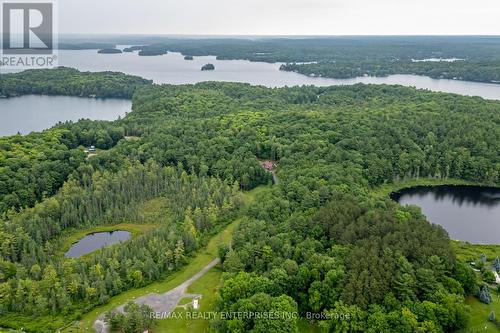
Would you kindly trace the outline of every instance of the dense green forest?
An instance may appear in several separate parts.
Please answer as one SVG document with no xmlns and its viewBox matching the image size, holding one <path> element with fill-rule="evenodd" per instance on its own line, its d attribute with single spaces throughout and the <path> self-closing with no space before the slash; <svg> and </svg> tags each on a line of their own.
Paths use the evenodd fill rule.
<svg viewBox="0 0 500 333">
<path fill-rule="evenodd" d="M 160 132 L 143 135 L 143 140 L 152 140 L 140 149 L 148 157 L 168 164 L 174 155 L 190 158 L 185 162 L 196 170 L 205 170 L 223 177 L 218 168 L 219 154 L 224 153 L 235 144 L 260 159 L 276 158 L 279 162 L 279 175 L 281 182 L 272 194 L 260 199 L 235 234 L 232 249 L 223 255 L 225 269 L 228 273 L 221 292 L 220 309 L 229 312 L 264 310 L 294 312 L 352 313 L 351 320 L 340 325 L 335 319 L 322 323 L 332 331 L 363 331 L 371 329 L 375 332 L 428 330 L 450 331 L 464 326 L 468 316 L 462 295 L 476 293 L 471 268 L 456 264 L 446 233 L 439 227 L 429 225 L 418 211 L 403 209 L 388 200 L 376 200 L 367 196 L 368 189 L 392 180 L 423 177 L 440 178 L 450 177 L 494 184 L 499 183 L 499 105 L 478 99 L 416 91 L 408 88 L 358 85 L 353 87 L 269 89 L 232 84 L 205 83 L 194 86 L 198 96 L 189 89 L 174 87 L 152 87 L 135 98 L 136 112 L 124 121 L 141 125 L 140 133 L 152 131 L 146 124 L 151 116 L 158 123 L 165 119 L 166 128 Z M 213 323 L 220 331 L 267 331 L 278 325 L 284 331 L 294 331 L 295 321 L 235 320 Z M 173 124 L 170 117 L 181 117 L 183 123 Z M 183 134 L 182 147 L 173 148 Z M 211 144 L 196 144 L 196 137 Z M 216 145 L 225 138 L 232 138 L 222 145 Z"/>
<path fill-rule="evenodd" d="M 392 74 L 415 74 L 438 78 L 455 79 L 482 82 L 500 82 L 500 38 L 493 36 L 394 36 L 350 37 L 264 38 L 241 39 L 233 38 L 181 39 L 162 37 L 125 37 L 115 37 L 114 43 L 142 45 L 136 47 L 142 50 L 142 55 L 157 55 L 164 54 L 168 51 L 177 52 L 191 56 L 201 56 L 214 55 L 223 60 L 246 59 L 251 61 L 280 62 L 286 63 L 281 70 L 295 71 L 303 74 L 337 78 L 351 78 L 364 75 L 377 76 L 386 76 Z M 415 62 L 411 60 L 432 59 L 460 59 L 454 62 L 440 61 Z"/>
<path fill-rule="evenodd" d="M 0 212 L 3 213 L 10 209 L 18 209 L 28 206 L 32 206 L 44 197 L 53 195 L 62 185 L 70 173 L 84 161 L 85 155 L 82 150 L 72 149 L 63 143 L 62 137 L 68 132 L 62 130 L 54 130 L 41 133 L 33 133 L 25 137 L 21 136 L 5 137 L 0 138 Z"/>
<path fill-rule="evenodd" d="M 57 321 L 47 326 L 37 326 L 37 322 L 29 319 L 33 314 L 40 317 L 51 315 L 57 317 L 61 314 L 77 320 L 78 313 L 85 312 L 97 305 L 105 303 L 110 297 L 130 288 L 143 286 L 181 267 L 189 255 L 204 242 L 204 235 L 212 232 L 238 208 L 237 189 L 217 179 L 187 174 L 182 168 L 163 168 L 152 162 L 144 164 L 130 164 L 117 173 L 97 172 L 90 166 L 84 167 L 68 181 L 57 195 L 18 214 L 9 215 L 2 223 L 0 230 L 1 249 L 0 276 L 0 311 L 4 313 L 0 318 L 0 324 L 26 329 L 35 332 L 56 330 L 61 323 Z M 61 231 L 72 227 L 83 228 L 91 225 L 116 223 L 122 221 L 134 221 L 138 223 L 158 223 L 157 227 L 117 247 L 107 248 L 76 260 L 64 259 L 59 249 Z M 162 211 L 142 221 L 140 203 L 155 197 L 165 197 L 167 204 Z"/>
<path fill-rule="evenodd" d="M 7 212 L 0 223 L 0 325 L 22 327 L 31 332 L 51 331 L 45 321 L 32 319 L 36 315 L 54 319 L 54 324 L 71 320 L 124 290 L 144 285 L 181 267 L 188 256 L 200 247 L 209 234 L 236 216 L 242 219 L 230 247 L 219 249 L 225 272 L 217 303 L 219 311 L 272 311 L 278 313 L 324 313 L 319 325 L 332 332 L 448 332 L 464 327 L 469 317 L 463 296 L 480 292 L 471 267 L 458 263 L 445 230 L 429 223 L 417 208 L 402 207 L 388 198 L 372 196 L 372 188 L 398 180 L 422 178 L 459 179 L 494 185 L 500 185 L 500 103 L 481 99 L 394 86 L 361 85 L 338 87 L 263 88 L 244 84 L 210 82 L 193 85 L 145 85 L 135 90 L 132 113 L 114 122 L 82 122 L 62 124 L 41 134 L 4 138 L 14 151 L 43 135 L 68 151 L 88 141 L 88 135 L 101 136 L 105 151 L 87 161 L 78 153 L 73 165 L 66 166 L 64 185 L 51 187 L 54 196 L 44 195 L 25 205 L 35 207 Z M 67 230 L 132 221 L 139 223 L 158 223 L 158 227 L 118 246 L 111 247 L 77 259 L 64 259 L 59 248 Z M 231 318 L 214 320 L 211 327 L 222 332 L 297 332 L 297 317 L 283 319 Z M 271 175 L 260 167 L 259 160 L 276 160 L 280 182 L 242 211 L 238 193 L 271 182 Z M 156 197 L 167 202 L 146 219 L 141 215 L 141 206 Z M 22 156 L 4 157 L 5 163 L 20 157 L 29 171 L 39 160 L 24 160 Z M 35 76 L 52 75 L 50 71 L 33 72 Z M 14 184 L 4 195 L 17 191 Z M 138 139 L 124 140 L 125 133 Z"/>
<path fill-rule="evenodd" d="M 48 130 L 42 133 L 35 133 L 25 136 L 0 137 L 0 215 L 10 209 L 19 209 L 25 207 L 32 207 L 35 203 L 48 196 L 54 195 L 67 178 L 86 158 L 80 146 L 94 145 L 100 149 L 109 149 L 126 135 L 124 128 L 119 125 L 101 121 L 91 121 L 83 120 L 76 124 L 58 124 L 56 129 Z M 111 72 L 99 73 L 83 72 L 73 69 L 60 67 L 52 70 L 30 70 L 15 74 L 0 75 L 0 95 L 13 96 L 32 94 L 126 98 L 130 99 L 137 88 L 151 84 L 148 80 L 133 76 Z"/>
<path fill-rule="evenodd" d="M 130 99 L 137 88 L 153 82 L 139 77 L 115 72 L 102 72 L 97 74 L 90 72 L 83 72 L 70 68 L 60 67 L 56 69 L 44 70 L 28 70 L 20 73 L 12 74 L 4 74 L 0 75 L 0 96 L 16 96 L 30 94 L 59 95 L 64 95 L 86 97 L 109 98 L 125 98 Z"/>
<path fill-rule="evenodd" d="M 124 136 L 125 132 L 122 126 L 104 121 L 81 120 L 77 123 L 58 124 L 55 128 L 39 133 L 34 133 L 24 136 L 0 137 L 0 215 L 10 210 L 18 210 L 25 207 L 31 207 L 37 202 L 56 193 L 71 173 L 83 163 L 86 157 L 82 148 L 93 145 L 100 149 L 108 149 L 116 145 Z M 107 164 L 108 169 L 112 166 Z"/>
<path fill-rule="evenodd" d="M 78 43 L 73 42 L 67 43 L 63 42 L 58 44 L 58 49 L 61 50 L 87 50 L 111 48 L 115 48 L 116 46 L 115 44 L 103 42 L 76 42 Z"/>
<path fill-rule="evenodd" d="M 365 60 L 345 60 L 343 61 L 322 62 L 314 63 L 290 63 L 280 66 L 280 70 L 291 71 L 311 76 L 336 78 L 343 79 L 365 76 L 387 76 L 393 74 L 411 74 L 422 75 L 437 79 L 454 79 L 470 81 L 487 82 L 500 83 L 500 61 L 496 60 L 467 60 L 445 61 L 379 60 L 381 61 Z"/>
</svg>

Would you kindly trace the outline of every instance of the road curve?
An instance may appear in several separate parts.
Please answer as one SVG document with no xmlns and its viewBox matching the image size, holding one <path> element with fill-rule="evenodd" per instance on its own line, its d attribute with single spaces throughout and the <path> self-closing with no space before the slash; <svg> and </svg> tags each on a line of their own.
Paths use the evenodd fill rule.
<svg viewBox="0 0 500 333">
<path fill-rule="evenodd" d="M 162 294 L 153 293 L 142 296 L 135 299 L 134 302 L 138 304 L 145 304 L 151 307 L 155 313 L 167 314 L 173 311 L 176 307 L 179 301 L 188 294 L 186 292 L 188 287 L 194 282 L 200 278 L 219 263 L 219 259 L 217 257 L 201 270 L 190 278 L 178 286 Z M 94 328 L 97 333 L 110 333 L 109 326 L 104 321 L 104 314 L 101 314 L 94 323 Z M 124 308 L 126 304 L 122 304 L 113 311 L 123 312 Z"/>
</svg>

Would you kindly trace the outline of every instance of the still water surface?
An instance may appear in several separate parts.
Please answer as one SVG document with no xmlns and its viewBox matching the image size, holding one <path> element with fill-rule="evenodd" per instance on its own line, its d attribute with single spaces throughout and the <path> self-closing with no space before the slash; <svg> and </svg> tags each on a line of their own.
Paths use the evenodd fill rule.
<svg viewBox="0 0 500 333">
<path fill-rule="evenodd" d="M 419 206 L 430 222 L 443 226 L 448 232 L 452 239 L 467 241 L 472 243 L 485 244 L 500 244 L 500 188 L 494 188 L 471 186 L 436 186 L 434 187 L 417 187 L 406 189 L 392 195 L 393 199 L 404 205 L 410 204 Z"/>
<path fill-rule="evenodd" d="M 65 256 L 71 258 L 77 258 L 94 251 L 113 244 L 128 240 L 131 236 L 131 233 L 126 231 L 115 231 L 111 232 L 104 232 L 94 233 L 87 235 L 72 245 L 70 249 L 65 253 Z"/>
<path fill-rule="evenodd" d="M 99 99 L 59 96 L 42 96 L 28 95 L 24 96 L 11 98 L 0 98 L 0 136 L 14 135 L 18 133 L 27 134 L 33 131 L 40 131 L 51 127 L 59 122 L 70 121 L 75 121 L 83 118 L 95 120 L 115 120 L 131 111 L 131 102 L 127 100 L 115 99 Z"/>
</svg>

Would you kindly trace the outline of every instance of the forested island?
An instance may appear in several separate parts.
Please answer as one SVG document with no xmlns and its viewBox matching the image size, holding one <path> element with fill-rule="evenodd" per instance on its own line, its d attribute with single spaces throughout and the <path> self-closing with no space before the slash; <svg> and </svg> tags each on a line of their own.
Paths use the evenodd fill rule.
<svg viewBox="0 0 500 333">
<path fill-rule="evenodd" d="M 30 93 L 84 96 L 93 95 L 133 98 L 133 112 L 115 122 L 85 121 L 62 124 L 41 133 L 0 138 L 0 197 L 2 217 L 0 224 L 0 325 L 32 332 L 52 332 L 79 319 L 82 314 L 108 302 L 114 296 L 131 289 L 142 287 L 179 271 L 215 232 L 238 220 L 230 246 L 220 247 L 219 254 L 224 272 L 214 311 L 236 312 L 259 308 L 268 311 L 299 314 L 285 320 L 252 318 L 211 320 L 211 327 L 222 332 L 298 332 L 299 319 L 310 313 L 326 314 L 321 320 L 313 320 L 310 324 L 332 332 L 415 332 L 419 331 L 448 332 L 466 328 L 470 317 L 464 297 L 490 295 L 490 288 L 456 253 L 445 230 L 428 222 L 417 207 L 402 207 L 388 197 L 377 195 L 375 189 L 405 180 L 458 180 L 491 185 L 500 185 L 500 103 L 476 98 L 390 86 L 363 85 L 327 87 L 266 88 L 244 84 L 207 82 L 194 85 L 154 85 L 150 81 L 118 73 L 87 73 L 65 68 L 2 75 L 2 94 L 10 96 Z M 111 226 L 125 222 L 134 224 L 143 231 L 127 242 L 73 259 L 65 259 L 60 249 L 69 234 L 98 226 Z M 261 161 L 275 160 L 280 183 L 271 187 L 272 175 L 261 167 Z M 93 144 L 104 151 L 87 160 L 81 148 Z M 243 207 L 245 191 L 263 188 L 248 206 Z M 349 315 L 349 320 L 337 321 L 338 314 Z"/>
<path fill-rule="evenodd" d="M 206 64 L 202 66 L 201 70 L 204 71 L 210 71 L 215 70 L 215 66 L 214 65 L 209 63 L 210 64 Z"/>
<path fill-rule="evenodd" d="M 157 56 L 164 55 L 168 53 L 168 49 L 163 45 L 151 45 L 147 46 L 142 46 L 139 52 L 138 53 L 139 56 Z"/>
<path fill-rule="evenodd" d="M 121 54 L 122 52 L 123 51 L 115 48 L 105 48 L 107 49 L 102 49 L 98 50 L 98 53 L 101 54 Z"/>
<path fill-rule="evenodd" d="M 125 48 L 124 47 L 123 52 L 132 52 L 141 50 L 143 46 L 132 46 L 130 47 Z"/>
<path fill-rule="evenodd" d="M 91 50 L 98 49 L 96 50 L 103 49 L 112 49 L 116 48 L 116 45 L 111 43 L 101 42 L 73 42 L 69 43 L 67 42 L 63 42 L 58 44 L 58 49 L 61 50 Z"/>
<path fill-rule="evenodd" d="M 498 70 L 500 62 L 496 61 L 466 61 L 462 60 L 452 61 L 435 61 L 389 60 L 383 60 L 377 61 L 367 60 L 365 61 L 346 61 L 330 62 L 308 63 L 304 64 L 300 63 L 292 63 L 281 65 L 279 70 L 291 71 L 310 76 L 325 77 L 344 79 L 366 76 L 379 76 L 383 77 L 394 74 L 410 74 L 426 76 L 437 79 L 446 79 L 472 81 L 494 83 L 500 83 L 500 71 Z"/>
</svg>

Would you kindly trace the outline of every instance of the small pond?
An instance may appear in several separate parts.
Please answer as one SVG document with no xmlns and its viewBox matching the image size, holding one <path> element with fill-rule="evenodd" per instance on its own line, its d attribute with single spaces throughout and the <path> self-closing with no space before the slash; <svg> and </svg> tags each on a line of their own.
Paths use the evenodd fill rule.
<svg viewBox="0 0 500 333">
<path fill-rule="evenodd" d="M 113 231 L 109 232 L 101 232 L 93 233 L 89 234 L 82 238 L 77 242 L 73 244 L 69 250 L 65 253 L 65 257 L 72 258 L 77 258 L 94 251 L 113 244 L 128 240 L 131 237 L 131 233 L 126 231 Z"/>
<path fill-rule="evenodd" d="M 496 188 L 473 186 L 436 186 L 426 187 L 422 186 L 405 189 L 391 195 L 391 198 L 403 205 L 418 205 L 427 218 L 429 222 L 443 226 L 448 232 L 452 239 L 465 241 L 480 244 L 500 244 L 500 188 Z"/>
</svg>

